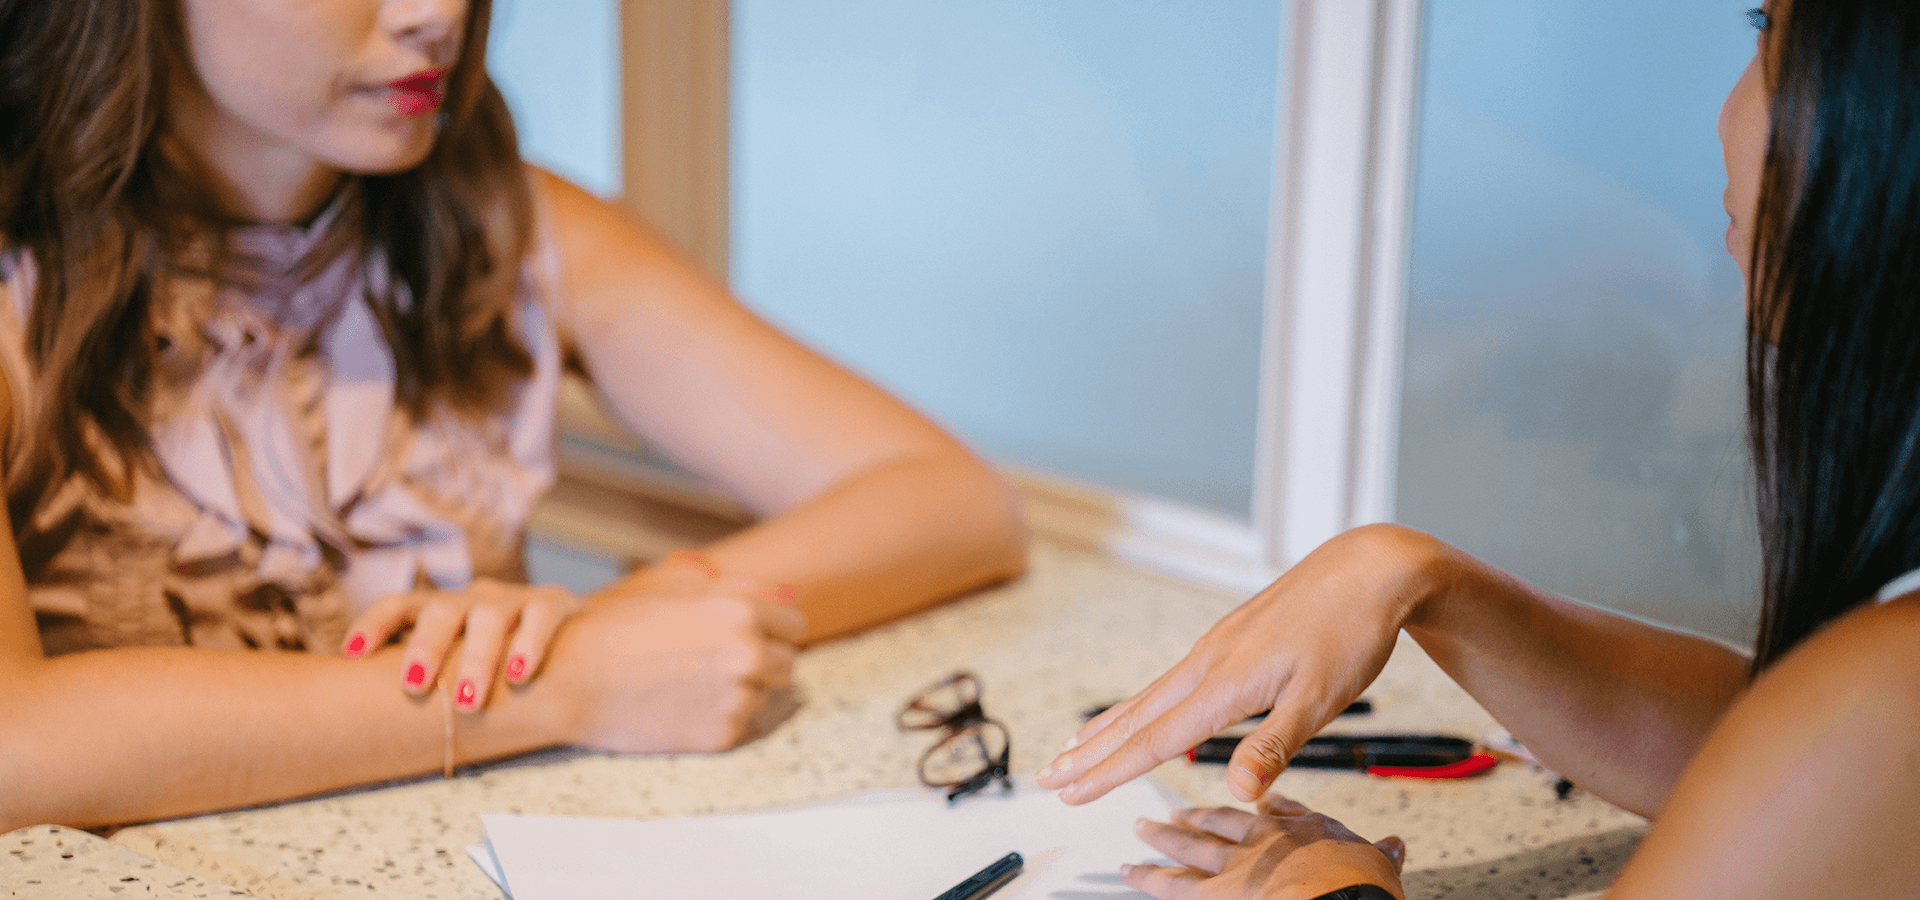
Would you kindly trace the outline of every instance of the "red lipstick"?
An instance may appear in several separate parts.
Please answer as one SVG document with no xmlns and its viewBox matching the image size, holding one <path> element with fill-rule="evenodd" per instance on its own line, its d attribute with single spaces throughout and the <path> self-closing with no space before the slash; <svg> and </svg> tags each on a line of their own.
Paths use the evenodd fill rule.
<svg viewBox="0 0 1920 900">
<path fill-rule="evenodd" d="M 446 70 L 437 68 L 427 70 L 390 82 L 387 86 L 392 93 L 392 103 L 396 111 L 407 117 L 422 116 L 438 109 L 445 97 L 445 82 Z"/>
</svg>

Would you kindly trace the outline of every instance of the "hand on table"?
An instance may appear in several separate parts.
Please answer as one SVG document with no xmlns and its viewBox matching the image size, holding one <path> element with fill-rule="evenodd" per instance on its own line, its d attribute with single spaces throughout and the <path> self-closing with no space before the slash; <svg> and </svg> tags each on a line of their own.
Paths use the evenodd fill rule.
<svg viewBox="0 0 1920 900">
<path fill-rule="evenodd" d="M 1322 545 L 1270 586 L 1218 622 L 1177 665 L 1146 688 L 1085 724 L 1058 758 L 1038 773 L 1041 786 L 1060 789 L 1063 802 L 1086 803 L 1247 717 L 1272 709 L 1263 723 L 1236 747 L 1226 779 L 1234 796 L 1249 802 L 1265 793 L 1299 747 L 1339 713 L 1379 674 L 1395 645 L 1400 628 L 1422 595 L 1421 562 L 1438 543 L 1416 532 L 1392 526 L 1370 526 L 1345 533 Z"/>
<path fill-rule="evenodd" d="M 498 674 L 504 673 L 507 684 L 525 684 L 539 671 L 560 624 L 583 608 L 583 602 L 566 589 L 549 585 L 533 586 L 480 578 L 463 590 L 449 591 L 430 589 L 392 594 L 375 601 L 352 624 L 342 652 L 349 657 L 363 656 L 384 645 L 397 631 L 412 626 L 401 655 L 403 689 L 417 696 L 432 690 L 450 659 L 452 647 L 459 640 L 458 660 L 448 689 L 454 692 L 456 709 L 469 713 L 483 708 Z"/>
<path fill-rule="evenodd" d="M 633 579 L 617 583 L 591 598 L 587 610 L 569 622 L 555 643 L 545 683 L 562 685 L 572 709 L 567 737 L 569 743 L 622 752 L 720 751 L 755 737 L 791 709 L 792 666 L 806 619 L 797 608 L 749 579 L 718 577 L 649 582 L 643 591 Z"/>
<path fill-rule="evenodd" d="M 1369 843 L 1338 822 L 1277 794 L 1261 799 L 1258 814 L 1232 808 L 1177 810 L 1171 823 L 1142 821 L 1137 830 L 1142 839 L 1177 862 L 1177 866 L 1140 865 L 1123 867 L 1123 878 L 1129 886 L 1164 900 L 1305 900 L 1357 884 L 1376 884 L 1403 898 L 1399 874 L 1404 861 L 1405 844 L 1396 836 Z"/>
</svg>

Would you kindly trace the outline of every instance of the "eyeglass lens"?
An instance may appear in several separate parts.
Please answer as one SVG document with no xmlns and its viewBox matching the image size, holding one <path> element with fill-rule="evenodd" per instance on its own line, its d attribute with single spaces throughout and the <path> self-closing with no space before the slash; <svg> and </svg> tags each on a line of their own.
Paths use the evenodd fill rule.
<svg viewBox="0 0 1920 900">
<path fill-rule="evenodd" d="M 981 689 L 977 677 L 962 670 L 914 695 L 897 715 L 897 725 L 904 730 L 946 730 L 946 734 L 920 757 L 918 771 L 921 781 L 931 787 L 947 788 L 950 803 L 998 781 L 1004 790 L 1011 787 L 1007 777 L 1011 740 L 1003 724 L 988 718 L 980 703 Z"/>
</svg>

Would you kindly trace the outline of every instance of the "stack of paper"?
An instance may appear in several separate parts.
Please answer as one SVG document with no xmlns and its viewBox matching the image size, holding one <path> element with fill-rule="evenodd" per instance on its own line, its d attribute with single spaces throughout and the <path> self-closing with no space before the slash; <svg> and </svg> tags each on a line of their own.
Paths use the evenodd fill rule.
<svg viewBox="0 0 1920 900">
<path fill-rule="evenodd" d="M 930 900 L 1012 850 L 1026 857 L 1025 873 L 994 895 L 993 900 L 1114 900 L 1140 896 L 1118 880 L 1121 864 L 1163 860 L 1134 836 L 1134 822 L 1141 817 L 1165 820 L 1171 808 L 1149 783 L 1137 780 L 1088 805 L 1068 808 L 1051 793 L 1022 782 L 1010 795 L 987 792 L 950 807 L 931 790 L 885 792 L 819 806 L 743 814 L 672 818 L 646 821 L 495 814 L 484 815 L 488 842 L 469 851 L 514 900 L 588 900 L 788 898 Z"/>
</svg>

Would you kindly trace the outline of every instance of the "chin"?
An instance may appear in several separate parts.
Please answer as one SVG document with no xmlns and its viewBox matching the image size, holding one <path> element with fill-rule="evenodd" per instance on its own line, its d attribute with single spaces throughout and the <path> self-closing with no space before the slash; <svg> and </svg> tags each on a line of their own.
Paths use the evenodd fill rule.
<svg viewBox="0 0 1920 900">
<path fill-rule="evenodd" d="M 422 134 L 409 136 L 404 140 L 396 140 L 390 135 L 371 137 L 361 143 L 332 155 L 330 163 L 336 168 L 349 174 L 375 176 L 398 174 L 413 169 L 424 162 L 435 145 L 436 131 L 425 129 Z"/>
</svg>

